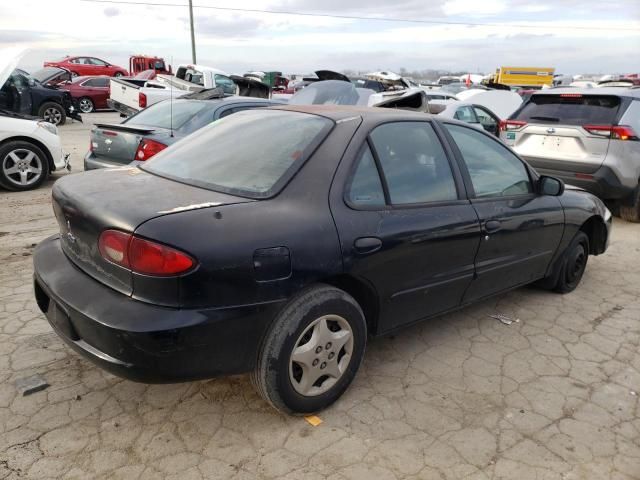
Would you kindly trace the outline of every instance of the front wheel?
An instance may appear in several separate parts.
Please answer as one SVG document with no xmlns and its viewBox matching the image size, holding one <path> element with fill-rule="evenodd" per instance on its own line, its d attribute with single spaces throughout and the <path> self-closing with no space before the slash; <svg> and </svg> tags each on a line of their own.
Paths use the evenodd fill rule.
<svg viewBox="0 0 640 480">
<path fill-rule="evenodd" d="M 581 280 L 587 265 L 589 254 L 589 241 L 588 237 L 584 232 L 580 231 L 576 235 L 566 250 L 562 259 L 562 263 L 558 280 L 553 290 L 559 293 L 568 293 L 576 289 Z"/>
<path fill-rule="evenodd" d="M 46 154 L 37 146 L 27 141 L 10 141 L 0 147 L 0 185 L 8 190 L 19 191 L 30 190 L 38 187 L 45 181 L 49 173 L 49 166 Z"/>
<path fill-rule="evenodd" d="M 304 291 L 288 303 L 279 314 L 268 331 L 258 358 L 257 366 L 251 377 L 253 384 L 260 395 L 275 408 L 281 412 L 293 414 L 310 414 L 326 408 L 338 399 L 348 387 L 355 376 L 364 355 L 367 333 L 365 317 L 358 303 L 344 291 L 327 285 L 318 285 Z"/>
<path fill-rule="evenodd" d="M 53 102 L 45 102 L 40 108 L 37 115 L 46 121 L 55 125 L 63 125 L 66 121 L 66 114 L 64 108 L 60 104 Z"/>
</svg>

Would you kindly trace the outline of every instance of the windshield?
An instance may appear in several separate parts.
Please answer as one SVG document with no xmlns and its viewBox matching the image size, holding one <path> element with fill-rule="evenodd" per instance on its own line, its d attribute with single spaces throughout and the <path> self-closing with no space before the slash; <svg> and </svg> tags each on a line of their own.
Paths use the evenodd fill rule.
<svg viewBox="0 0 640 480">
<path fill-rule="evenodd" d="M 160 60 L 156 60 L 154 66 L 155 64 L 155 69 L 159 70 L 163 70 L 165 69 L 165 65 L 163 61 Z"/>
<path fill-rule="evenodd" d="M 596 124 L 601 125 L 610 125 L 614 123 L 620 103 L 620 99 L 614 96 L 573 94 L 545 95 L 538 94 L 532 96 L 530 100 L 513 118 L 531 123 L 578 125 Z"/>
<path fill-rule="evenodd" d="M 137 114 L 127 119 L 124 123 L 162 128 L 180 130 L 190 120 L 209 105 L 204 101 L 174 100 L 173 102 L 165 100 L 148 107 Z M 211 115 L 213 120 L 213 112 Z"/>
<path fill-rule="evenodd" d="M 186 183 L 228 193 L 254 198 L 265 198 L 276 194 L 295 173 L 327 135 L 333 124 L 331 120 L 320 116 L 303 113 L 277 110 L 248 110 L 230 115 L 202 129 L 198 133 L 178 142 L 149 161 L 142 168 L 150 172 Z"/>
</svg>

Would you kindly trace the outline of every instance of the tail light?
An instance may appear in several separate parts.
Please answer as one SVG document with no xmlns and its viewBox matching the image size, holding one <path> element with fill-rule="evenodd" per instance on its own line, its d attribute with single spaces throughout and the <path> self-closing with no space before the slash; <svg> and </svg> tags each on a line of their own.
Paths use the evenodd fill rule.
<svg viewBox="0 0 640 480">
<path fill-rule="evenodd" d="M 511 131 L 520 129 L 527 125 L 527 122 L 523 121 L 513 120 L 502 120 L 500 123 L 500 130 L 503 131 Z"/>
<path fill-rule="evenodd" d="M 149 159 L 161 151 L 168 147 L 167 145 L 150 139 L 142 139 L 139 144 L 135 156 L 135 160 L 145 161 Z"/>
<path fill-rule="evenodd" d="M 100 253 L 105 260 L 128 269 L 135 273 L 153 276 L 169 276 L 182 274 L 190 270 L 196 265 L 196 261 L 190 256 L 180 251 L 159 243 L 141 238 L 134 235 L 116 230 L 106 230 L 100 235 L 98 243 Z"/>
<path fill-rule="evenodd" d="M 595 125 L 586 125 L 582 127 L 588 132 L 592 134 L 619 140 L 638 140 L 638 136 L 632 128 L 628 126 Z"/>
<path fill-rule="evenodd" d="M 145 94 L 141 92 L 139 94 L 139 99 L 138 101 L 140 109 L 148 107 L 147 106 L 147 98 Z"/>
</svg>

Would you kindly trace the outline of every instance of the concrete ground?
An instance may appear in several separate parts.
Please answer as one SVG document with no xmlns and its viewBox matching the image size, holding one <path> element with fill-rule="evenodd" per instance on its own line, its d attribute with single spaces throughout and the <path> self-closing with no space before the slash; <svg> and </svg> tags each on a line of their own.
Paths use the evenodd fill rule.
<svg viewBox="0 0 640 480">
<path fill-rule="evenodd" d="M 370 341 L 365 361 L 352 387 L 334 406 L 318 415 L 324 422 L 315 428 L 301 418 L 284 417 L 269 408 L 253 391 L 246 376 L 174 385 L 149 386 L 125 381 L 105 373 L 66 348 L 51 329 L 33 300 L 31 254 L 35 244 L 57 230 L 50 204 L 51 181 L 35 192 L 0 194 L 0 479 L 34 478 L 187 479 L 401 479 L 640 479 L 640 272 L 640 226 L 616 220 L 609 252 L 590 261 L 584 280 L 576 292 L 563 296 L 528 287 L 406 330 L 393 337 Z M 86 115 L 87 124 L 69 124 L 60 129 L 66 150 L 71 152 L 74 172 L 81 171 L 91 121 L 119 121 L 114 113 Z M 15 381 L 38 373 L 51 385 L 45 390 L 24 397 L 18 392 Z M 508 326 L 488 316 L 497 312 L 521 320 Z"/>
</svg>

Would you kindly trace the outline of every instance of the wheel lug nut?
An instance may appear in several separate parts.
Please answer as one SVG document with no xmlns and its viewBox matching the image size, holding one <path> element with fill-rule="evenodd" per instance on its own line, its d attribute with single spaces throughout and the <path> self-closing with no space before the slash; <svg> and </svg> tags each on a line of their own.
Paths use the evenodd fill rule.
<svg viewBox="0 0 640 480">
<path fill-rule="evenodd" d="M 324 369 L 326 366 L 327 365 L 326 362 L 322 362 L 321 366 L 320 364 L 320 369 Z"/>
<path fill-rule="evenodd" d="M 329 353 L 328 358 L 329 360 L 333 359 L 335 355 L 334 352 L 330 352 L 332 353 Z"/>
<path fill-rule="evenodd" d="M 328 342 L 325 347 L 327 351 L 328 350 L 331 348 L 332 344 L 331 342 Z"/>
<path fill-rule="evenodd" d="M 316 367 L 319 362 L 319 361 L 317 358 L 313 360 L 312 365 L 312 366 Z"/>
<path fill-rule="evenodd" d="M 318 355 L 322 350 L 322 347 L 320 346 L 318 346 L 315 351 Z"/>
</svg>

